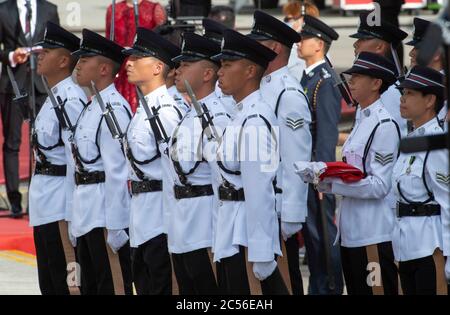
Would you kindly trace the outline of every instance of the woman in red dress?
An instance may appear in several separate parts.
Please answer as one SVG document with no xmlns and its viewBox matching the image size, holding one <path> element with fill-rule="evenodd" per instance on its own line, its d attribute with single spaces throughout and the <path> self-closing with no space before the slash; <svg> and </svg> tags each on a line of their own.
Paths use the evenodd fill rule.
<svg viewBox="0 0 450 315">
<path fill-rule="evenodd" d="M 125 0 L 120 2 L 116 3 L 115 10 L 115 41 L 120 45 L 124 47 L 131 47 L 133 44 L 136 32 L 133 4 L 133 0 Z M 144 27 L 149 29 L 153 29 L 157 26 L 165 23 L 167 18 L 164 8 L 158 3 L 146 0 L 138 0 L 139 16 L 139 27 Z M 135 88 L 136 87 L 128 82 L 126 71 L 124 63 L 115 81 L 115 85 L 118 90 L 130 104 L 131 107 L 134 113 L 138 104 Z M 112 5 L 110 5 L 107 10 L 106 19 L 106 37 L 109 38 L 110 32 Z"/>
</svg>

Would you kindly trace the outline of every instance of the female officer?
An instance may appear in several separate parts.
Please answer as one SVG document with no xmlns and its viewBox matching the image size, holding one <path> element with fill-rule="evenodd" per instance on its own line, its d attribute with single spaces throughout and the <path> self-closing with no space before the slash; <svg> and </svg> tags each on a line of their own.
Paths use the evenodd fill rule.
<svg viewBox="0 0 450 315">
<path fill-rule="evenodd" d="M 341 256 L 344 275 L 348 293 L 369 295 L 376 294 L 396 294 L 398 290 L 397 283 L 397 271 L 393 255 L 391 240 L 392 231 L 395 217 L 387 198 L 391 188 L 392 170 L 398 155 L 399 133 L 397 125 L 385 108 L 379 96 L 395 81 L 395 67 L 390 61 L 379 55 L 367 52 L 360 52 L 352 68 L 344 72 L 351 75 L 349 83 L 352 94 L 361 107 L 354 127 L 343 148 L 344 161 L 362 170 L 364 174 L 364 178 L 358 182 L 348 183 L 336 178 L 325 180 L 319 185 L 319 189 L 325 192 L 343 196 L 337 219 L 341 243 Z"/>
<path fill-rule="evenodd" d="M 394 168 L 393 179 L 393 184 L 397 197 L 397 218 L 393 235 L 393 247 L 395 258 L 399 263 L 399 271 L 402 288 L 404 293 L 410 295 L 421 294 L 447 294 L 447 287 L 444 269 L 445 261 L 444 256 L 450 256 L 449 181 L 448 150 L 440 150 L 401 154 Z M 402 117 L 412 121 L 415 129 L 407 137 L 430 135 L 443 132 L 436 116 L 444 104 L 444 94 L 443 75 L 439 72 L 430 68 L 420 66 L 416 66 L 408 74 L 399 87 L 403 92 L 401 100 L 401 113 Z M 447 269 L 449 269 L 450 260 L 447 258 Z"/>
</svg>

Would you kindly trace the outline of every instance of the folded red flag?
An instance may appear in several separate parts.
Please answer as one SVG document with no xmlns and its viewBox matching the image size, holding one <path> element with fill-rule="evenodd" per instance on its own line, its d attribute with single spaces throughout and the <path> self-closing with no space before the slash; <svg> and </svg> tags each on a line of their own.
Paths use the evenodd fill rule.
<svg viewBox="0 0 450 315">
<path fill-rule="evenodd" d="M 342 180 L 347 183 L 357 182 L 365 177 L 364 176 L 363 172 L 359 169 L 353 166 L 343 162 L 328 162 L 324 164 L 328 165 L 326 169 L 319 177 L 321 181 L 322 180 L 327 177 L 338 178 L 342 179 Z"/>
</svg>

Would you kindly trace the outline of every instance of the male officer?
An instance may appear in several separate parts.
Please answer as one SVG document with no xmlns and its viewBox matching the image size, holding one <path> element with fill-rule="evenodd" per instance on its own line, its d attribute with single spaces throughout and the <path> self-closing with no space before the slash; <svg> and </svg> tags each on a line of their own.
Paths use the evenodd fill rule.
<svg viewBox="0 0 450 315">
<path fill-rule="evenodd" d="M 91 102 L 86 105 L 80 116 L 74 132 L 72 149 L 76 166 L 73 220 L 73 232 L 77 239 L 77 252 L 81 268 L 82 294 L 132 294 L 131 281 L 130 252 L 127 231 L 129 224 L 129 195 L 127 185 L 127 170 L 123 150 L 118 140 L 113 138 L 99 105 L 100 100 L 95 95 Z M 104 103 L 111 106 L 121 130 L 125 131 L 131 117 L 129 103 L 116 91 L 113 81 L 123 62 L 122 47 L 91 31 L 84 29 L 82 42 L 78 51 L 72 53 L 80 58 L 77 65 L 77 81 L 80 86 L 90 88 L 93 81 Z"/>
<path fill-rule="evenodd" d="M 174 266 L 181 294 L 214 294 L 219 292 L 208 252 L 212 245 L 213 229 L 213 218 L 217 207 L 217 203 L 214 197 L 213 180 L 210 163 L 215 163 L 215 159 L 209 157 L 215 157 L 215 147 L 209 141 L 217 140 L 204 137 L 206 126 L 201 122 L 197 112 L 192 106 L 173 133 L 170 146 L 170 155 L 175 184 L 174 189 L 176 201 L 169 225 L 169 250 L 172 254 Z M 220 46 L 216 43 L 199 35 L 190 32 L 183 34 L 182 54 L 172 60 L 181 63 L 176 72 L 176 85 L 178 90 L 183 93 L 187 92 L 185 80 L 189 82 L 198 101 L 212 118 L 212 122 L 219 134 L 229 123 L 229 116 L 214 91 L 217 79 L 218 62 L 213 62 L 210 58 L 220 52 Z"/>
<path fill-rule="evenodd" d="M 225 26 L 225 25 L 214 20 L 206 18 L 202 20 L 202 24 L 204 29 L 204 37 L 216 42 L 220 45 L 222 41 L 223 37 L 223 31 L 229 28 Z M 235 103 L 233 97 L 230 95 L 225 95 L 219 87 L 217 82 L 215 90 L 216 95 L 221 101 L 228 113 L 232 116 L 235 111 Z"/>
<path fill-rule="evenodd" d="M 281 164 L 277 174 L 277 211 L 281 220 L 281 231 L 286 247 L 287 257 L 281 258 L 289 262 L 289 279 L 284 280 L 291 285 L 293 293 L 297 295 L 303 294 L 302 280 L 299 263 L 299 245 L 297 239 L 298 233 L 306 219 L 307 213 L 307 197 L 308 185 L 300 180 L 296 175 L 293 164 L 299 158 L 309 162 L 311 158 L 311 149 L 312 141 L 310 129 L 311 117 L 307 99 L 298 81 L 291 76 L 287 66 L 293 44 L 301 40 L 300 35 L 289 26 L 275 18 L 261 11 L 256 11 L 254 15 L 254 26 L 249 36 L 277 53 L 277 57 L 269 64 L 261 83 L 260 91 L 265 101 L 270 104 L 277 117 L 280 130 L 280 146 Z"/>
<path fill-rule="evenodd" d="M 397 48 L 408 35 L 398 27 L 389 23 L 382 19 L 379 26 L 372 24 L 370 12 L 364 12 L 360 14 L 360 24 L 356 33 L 349 36 L 358 40 L 353 44 L 354 48 L 355 56 L 364 51 L 376 53 L 381 55 L 387 58 L 393 62 L 395 62 L 395 58 L 394 54 L 397 54 Z M 381 100 L 385 107 L 394 119 L 399 125 L 402 137 L 406 136 L 408 132 L 408 122 L 400 116 L 400 100 L 401 94 L 396 88 L 396 84 L 393 84 L 387 91 L 383 93 Z M 396 76 L 401 77 L 400 72 Z"/>
<path fill-rule="evenodd" d="M 431 22 L 417 17 L 414 20 L 414 30 L 413 39 L 405 44 L 413 47 L 409 54 L 411 61 L 411 68 L 417 65 L 416 59 L 421 47 L 420 47 L 429 25 L 431 24 Z M 429 67 L 444 74 L 444 69 L 443 62 L 444 58 L 442 50 L 438 50 L 429 62 L 428 67 Z M 448 111 L 447 101 L 445 101 L 444 105 L 441 109 L 438 114 L 438 119 L 445 128 L 445 124 L 443 124 L 446 119 Z"/>
<path fill-rule="evenodd" d="M 33 226 L 38 268 L 39 284 L 42 294 L 48 295 L 79 293 L 77 286 L 70 285 L 67 281 L 67 269 L 69 264 L 75 262 L 75 242 L 71 243 L 69 237 L 74 240 L 68 228 L 72 219 L 72 197 L 74 189 L 74 164 L 71 156 L 69 139 L 72 134 L 64 120 L 60 122 L 55 113 L 58 111 L 48 96 L 36 119 L 35 128 L 32 139 L 36 163 L 34 174 L 31 180 L 29 191 L 30 225 Z M 80 87 L 73 82 L 71 75 L 77 60 L 70 53 L 78 49 L 80 40 L 73 34 L 53 23 L 47 22 L 46 32 L 43 41 L 38 44 L 44 48 L 38 57 L 38 74 L 45 77 L 55 98 L 61 101 L 71 123 L 75 123 L 83 107 L 82 102 L 86 103 L 86 96 Z"/>
<path fill-rule="evenodd" d="M 160 141 L 152 129 L 142 104 L 140 104 L 128 128 L 126 136 L 126 152 L 132 198 L 130 205 L 130 242 L 132 249 L 132 266 L 134 283 L 138 294 L 163 294 L 170 295 L 172 291 L 171 265 L 167 245 L 167 233 L 164 222 L 162 191 L 161 153 L 158 146 Z M 138 86 L 141 90 L 149 106 L 156 108 L 158 116 L 166 132 L 170 135 L 181 117 L 181 112 L 177 107 L 174 99 L 168 93 L 165 83 L 168 72 L 176 65 L 170 60 L 179 53 L 179 48 L 152 31 L 142 28 L 138 28 L 136 40 L 132 48 L 122 51 L 129 57 L 126 65 L 129 82 Z"/>
<path fill-rule="evenodd" d="M 220 168 L 219 205 L 214 243 L 214 261 L 220 261 L 218 267 L 224 275 L 220 285 L 230 294 L 249 294 L 251 288 L 248 279 L 255 277 L 260 280 L 262 292 L 266 294 L 287 294 L 288 291 L 275 261 L 275 255 L 281 255 L 278 224 L 275 203 L 274 181 L 279 162 L 277 121 L 272 109 L 263 99 L 259 89 L 261 79 L 269 63 L 276 57 L 276 53 L 255 41 L 232 30 L 225 30 L 221 53 L 212 59 L 223 61 L 219 73 L 219 86 L 225 94 L 232 95 L 236 103 L 236 116 L 224 133 L 218 149 L 218 164 Z M 249 268 L 247 273 L 247 262 L 253 263 L 253 271 Z"/>
<path fill-rule="evenodd" d="M 301 34 L 302 40 L 298 47 L 299 57 L 306 61 L 306 69 L 301 82 L 309 99 L 312 110 L 312 160 L 317 161 L 336 161 L 336 148 L 338 137 L 338 123 L 340 118 L 341 102 L 341 96 L 331 77 L 332 70 L 324 59 L 333 41 L 338 39 L 338 34 L 331 28 L 316 18 L 309 16 L 305 16 L 305 22 Z M 308 265 L 311 272 L 309 294 L 342 294 L 343 285 L 339 249 L 332 246 L 337 230 L 334 223 L 335 209 L 336 205 L 334 196 L 318 194 L 311 184 L 308 194 L 308 215 L 306 221 L 306 226 L 303 230 L 308 258 Z"/>
</svg>

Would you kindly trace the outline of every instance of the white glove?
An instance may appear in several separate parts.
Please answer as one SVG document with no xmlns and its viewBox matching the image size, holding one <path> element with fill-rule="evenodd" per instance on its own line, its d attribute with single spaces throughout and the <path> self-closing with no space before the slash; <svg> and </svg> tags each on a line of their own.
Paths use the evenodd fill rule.
<svg viewBox="0 0 450 315">
<path fill-rule="evenodd" d="M 316 185 L 316 189 L 320 192 L 325 193 L 331 193 L 332 189 L 332 185 L 331 182 L 325 181 L 321 181 Z"/>
<path fill-rule="evenodd" d="M 282 221 L 281 224 L 281 228 L 282 236 L 285 241 L 293 235 L 298 232 L 302 229 L 302 223 L 298 222 L 286 222 Z"/>
<path fill-rule="evenodd" d="M 316 185 L 320 182 L 319 176 L 325 171 L 327 167 L 325 163 L 323 162 L 306 162 L 301 161 L 293 163 L 296 170 L 295 173 L 300 176 L 303 181 L 307 183 L 311 183 Z"/>
<path fill-rule="evenodd" d="M 255 276 L 258 280 L 262 281 L 269 277 L 273 273 L 277 266 L 277 265 L 276 261 L 272 261 L 268 262 L 254 262 L 253 265 L 253 272 Z"/>
<path fill-rule="evenodd" d="M 113 253 L 117 254 L 121 247 L 125 245 L 129 239 L 129 238 L 125 230 L 108 230 L 107 237 L 107 242 L 113 252 Z"/>
<path fill-rule="evenodd" d="M 70 221 L 68 223 L 68 236 L 71 243 L 74 248 L 76 247 L 77 243 L 77 238 L 73 235 L 72 230 L 72 225 Z"/>
<path fill-rule="evenodd" d="M 447 281 L 450 283 L 450 256 L 448 256 L 446 261 L 445 268 L 445 272 Z"/>
</svg>

